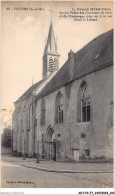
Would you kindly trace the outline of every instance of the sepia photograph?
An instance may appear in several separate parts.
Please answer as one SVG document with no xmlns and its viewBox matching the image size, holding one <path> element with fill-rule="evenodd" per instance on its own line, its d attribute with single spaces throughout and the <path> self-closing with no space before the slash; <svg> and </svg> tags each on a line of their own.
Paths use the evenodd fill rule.
<svg viewBox="0 0 115 195">
<path fill-rule="evenodd" d="M 114 158 L 113 150 L 114 144 L 113 139 L 114 135 L 113 126 L 113 46 L 114 27 L 113 22 L 113 1 L 2 1 L 1 4 L 1 189 L 15 188 L 81 188 L 94 189 L 92 188 L 110 189 L 114 188 Z"/>
</svg>

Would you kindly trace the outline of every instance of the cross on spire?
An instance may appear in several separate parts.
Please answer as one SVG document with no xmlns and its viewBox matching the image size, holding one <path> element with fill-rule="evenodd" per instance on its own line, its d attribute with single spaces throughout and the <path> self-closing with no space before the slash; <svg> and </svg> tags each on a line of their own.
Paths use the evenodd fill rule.
<svg viewBox="0 0 115 195">
<path fill-rule="evenodd" d="M 54 11 L 52 9 L 52 3 L 51 5 L 51 9 L 49 10 L 51 14 L 51 23 L 52 21 L 52 13 L 54 13 Z"/>
<path fill-rule="evenodd" d="M 52 3 L 51 6 L 51 11 L 50 9 L 51 15 L 51 22 L 52 20 Z"/>
<path fill-rule="evenodd" d="M 54 34 L 52 18 L 53 15 L 52 4 L 50 4 L 50 8 L 52 8 L 47 10 L 49 11 L 51 15 L 51 19 L 50 24 L 49 31 L 46 44 L 45 47 L 43 57 L 43 79 L 47 77 L 48 75 L 56 70 L 58 71 L 59 67 L 59 58 L 60 56 L 57 50 L 57 46 Z"/>
</svg>

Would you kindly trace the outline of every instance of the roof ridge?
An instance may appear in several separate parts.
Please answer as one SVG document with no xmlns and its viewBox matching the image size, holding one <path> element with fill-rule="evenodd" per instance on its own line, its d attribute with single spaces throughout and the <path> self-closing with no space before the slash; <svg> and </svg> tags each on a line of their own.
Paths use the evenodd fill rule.
<svg viewBox="0 0 115 195">
<path fill-rule="evenodd" d="M 31 86 L 19 97 L 14 103 L 16 103 L 23 98 L 26 94 L 26 93 L 35 88 L 35 87 L 36 86 L 36 88 L 39 87 L 35 85 L 37 85 L 41 84 L 43 80 L 43 79 L 39 81 L 35 83 L 35 84 Z"/>
<path fill-rule="evenodd" d="M 104 34 L 110 34 L 108 33 L 113 32 L 114 29 L 112 29 L 110 30 L 105 32 L 99 35 L 93 39 L 91 40 L 85 45 L 75 53 L 75 58 L 77 54 L 80 54 L 78 53 L 89 45 L 94 41 L 95 41 L 102 36 L 106 35 Z M 109 41 L 108 40 L 108 42 L 109 42 Z"/>
<path fill-rule="evenodd" d="M 112 44 L 113 30 L 111 30 L 109 31 L 97 36 L 97 37 L 92 40 L 81 49 L 77 52 L 74 54 L 75 58 L 74 75 L 73 80 L 75 80 L 85 75 L 105 68 L 112 64 L 113 58 L 113 48 Z M 69 75 L 68 64 L 67 66 L 68 62 L 69 64 L 68 59 L 61 68 L 46 86 L 38 95 L 37 98 L 45 96 L 51 92 L 56 90 L 68 83 L 69 83 Z M 105 50 L 104 56 L 102 53 L 101 57 L 97 58 L 95 58 L 99 51 L 101 55 L 101 53 Z M 92 43 L 92 44 L 89 43 L 93 42 Z"/>
<path fill-rule="evenodd" d="M 111 30 L 109 31 L 104 33 L 95 38 L 86 45 L 84 47 L 74 54 L 75 60 L 74 72 L 74 76 L 73 80 L 75 80 L 85 75 L 107 67 L 111 65 L 113 60 L 113 47 L 112 43 L 113 34 L 113 30 Z M 44 96 L 45 96 L 51 92 L 56 90 L 68 83 L 69 83 L 70 79 L 69 81 L 68 58 L 65 63 L 63 65 L 55 75 L 42 90 L 38 93 L 37 98 Z M 44 80 L 40 80 L 40 81 L 36 83 L 32 86 L 28 88 L 28 89 L 18 100 L 22 99 L 23 101 L 23 97 L 29 98 L 32 94 L 32 91 L 38 87 Z M 95 54 L 100 54 L 98 55 L 102 57 L 95 56 L 97 55 Z M 92 44 L 89 43 L 93 42 L 92 43 Z"/>
</svg>

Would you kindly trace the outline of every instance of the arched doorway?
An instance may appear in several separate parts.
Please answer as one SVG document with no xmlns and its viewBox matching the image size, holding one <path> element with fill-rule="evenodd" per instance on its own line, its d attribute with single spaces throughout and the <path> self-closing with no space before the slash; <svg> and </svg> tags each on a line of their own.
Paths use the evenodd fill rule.
<svg viewBox="0 0 115 195">
<path fill-rule="evenodd" d="M 52 138 L 53 140 L 54 131 L 51 126 L 49 126 L 46 132 L 46 139 L 48 142 L 52 142 L 53 141 Z"/>
<path fill-rule="evenodd" d="M 46 143 L 45 141 L 46 149 L 46 153 L 47 159 L 56 161 L 56 144 L 54 131 L 52 127 L 50 126 L 49 126 L 46 132 Z"/>
</svg>

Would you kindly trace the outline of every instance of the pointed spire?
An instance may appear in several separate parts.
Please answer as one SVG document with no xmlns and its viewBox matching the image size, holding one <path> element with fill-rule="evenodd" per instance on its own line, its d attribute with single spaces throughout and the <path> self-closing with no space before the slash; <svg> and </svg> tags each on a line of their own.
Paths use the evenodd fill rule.
<svg viewBox="0 0 115 195">
<path fill-rule="evenodd" d="M 49 54 L 47 53 L 54 54 L 58 54 L 57 50 L 57 46 L 54 34 L 53 25 L 51 20 L 49 31 L 46 45 L 44 51 L 44 55 Z"/>
</svg>

